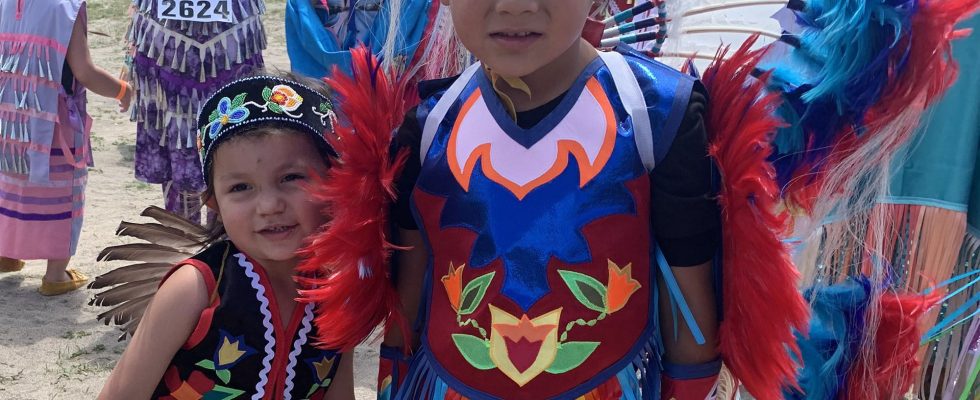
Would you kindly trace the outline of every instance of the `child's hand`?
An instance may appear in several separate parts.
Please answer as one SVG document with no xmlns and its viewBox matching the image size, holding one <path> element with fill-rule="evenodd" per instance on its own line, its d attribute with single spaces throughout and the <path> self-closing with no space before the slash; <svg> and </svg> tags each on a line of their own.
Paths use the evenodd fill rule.
<svg viewBox="0 0 980 400">
<path fill-rule="evenodd" d="M 120 109 L 118 110 L 122 113 L 126 113 L 129 109 L 131 104 L 133 93 L 131 85 L 127 84 L 126 85 L 125 91 L 122 96 L 119 100 Z"/>
</svg>

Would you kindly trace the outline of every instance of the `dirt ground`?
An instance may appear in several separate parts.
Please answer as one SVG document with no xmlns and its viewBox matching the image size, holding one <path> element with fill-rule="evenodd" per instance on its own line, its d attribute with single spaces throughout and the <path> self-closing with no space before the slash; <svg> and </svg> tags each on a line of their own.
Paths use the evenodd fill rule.
<svg viewBox="0 0 980 400">
<path fill-rule="evenodd" d="M 97 321 L 95 316 L 103 310 L 87 305 L 93 291 L 83 290 L 51 298 L 40 296 L 36 291 L 44 271 L 43 262 L 33 261 L 22 272 L 0 275 L 0 399 L 10 400 L 33 399 L 92 399 L 96 397 L 108 375 L 125 348 L 126 342 L 117 342 L 118 331 Z M 102 98 L 89 93 L 89 111 L 94 120 L 92 142 L 96 166 L 90 170 L 86 200 L 85 219 L 78 251 L 71 264 L 91 277 L 101 274 L 121 265 L 96 261 L 97 253 L 105 247 L 125 242 L 113 235 L 121 220 L 139 220 L 138 213 L 150 204 L 162 206 L 162 189 L 135 180 L 133 172 L 133 155 L 135 143 L 135 124 L 129 121 L 128 116 L 118 113 L 114 100 Z M 90 47 L 94 63 L 109 71 L 118 72 L 123 64 L 123 44 L 127 20 L 127 0 L 92 0 L 89 4 Z M 267 66 L 285 70 L 289 68 L 283 28 L 285 0 L 267 0 L 268 11 L 265 20 L 269 44 L 265 56 Z M 355 378 L 357 400 L 374 399 L 377 351 L 369 346 L 357 350 Z"/>
</svg>

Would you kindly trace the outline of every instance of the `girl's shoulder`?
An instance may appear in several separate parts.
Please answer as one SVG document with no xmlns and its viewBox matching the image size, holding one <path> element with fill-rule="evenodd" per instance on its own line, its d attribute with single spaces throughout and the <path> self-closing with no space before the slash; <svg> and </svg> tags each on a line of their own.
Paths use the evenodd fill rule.
<svg viewBox="0 0 980 400">
<path fill-rule="evenodd" d="M 178 274 L 185 275 L 180 278 L 179 285 L 188 285 L 190 279 L 196 282 L 203 283 L 205 292 L 209 294 L 214 293 L 218 285 L 217 279 L 221 276 L 223 261 L 231 254 L 235 253 L 234 247 L 230 241 L 223 240 L 213 243 L 193 256 L 185 260 L 176 263 L 170 271 L 165 275 L 161 281 L 160 286 L 162 288 Z M 193 275 L 189 274 L 192 269 L 198 272 Z M 198 279 L 192 279 L 195 275 Z"/>
</svg>

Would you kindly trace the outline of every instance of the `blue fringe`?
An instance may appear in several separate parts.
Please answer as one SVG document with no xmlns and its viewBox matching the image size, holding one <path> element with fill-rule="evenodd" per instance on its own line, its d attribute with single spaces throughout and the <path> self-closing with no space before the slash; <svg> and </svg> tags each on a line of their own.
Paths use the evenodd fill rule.
<svg viewBox="0 0 980 400">
<path fill-rule="evenodd" d="M 659 399 L 661 388 L 661 368 L 658 338 L 654 334 L 628 365 L 613 377 L 618 380 L 623 392 L 619 400 L 655 400 Z M 426 354 L 420 354 L 415 359 L 403 387 L 398 388 L 395 399 L 414 400 L 443 400 L 451 385 L 439 375 Z M 592 385 L 588 389 L 565 396 L 559 398 L 564 399 L 575 399 L 594 389 L 606 381 L 585 382 Z M 452 388 L 457 392 L 472 400 L 491 399 L 461 388 Z"/>
</svg>

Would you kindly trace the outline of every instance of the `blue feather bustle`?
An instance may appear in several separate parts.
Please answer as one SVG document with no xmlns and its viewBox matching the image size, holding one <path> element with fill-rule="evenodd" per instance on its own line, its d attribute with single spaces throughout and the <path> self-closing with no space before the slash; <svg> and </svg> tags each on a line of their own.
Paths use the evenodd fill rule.
<svg viewBox="0 0 980 400">
<path fill-rule="evenodd" d="M 850 278 L 840 284 L 815 286 L 806 290 L 804 294 L 811 306 L 811 319 L 808 335 L 797 333 L 797 340 L 804 367 L 799 370 L 798 375 L 799 386 L 802 391 L 789 391 L 784 394 L 785 399 L 800 400 L 826 400 L 835 399 L 847 389 L 846 377 L 849 369 L 858 356 L 865 327 L 864 320 L 870 297 L 871 283 L 866 277 Z"/>
<path fill-rule="evenodd" d="M 810 0 L 802 10 L 783 9 L 775 17 L 780 21 L 784 34 L 783 40 L 774 44 L 759 68 L 773 72 L 770 89 L 782 94 L 784 101 L 778 113 L 787 121 L 793 123 L 779 131 L 774 142 L 776 148 L 771 160 L 776 168 L 779 184 L 784 187 L 801 167 L 822 168 L 827 155 L 841 138 L 841 132 L 863 133 L 865 116 L 900 72 L 903 63 L 897 63 L 899 70 L 894 70 L 894 59 L 903 60 L 910 50 L 908 38 L 915 9 L 915 0 Z"/>
</svg>

